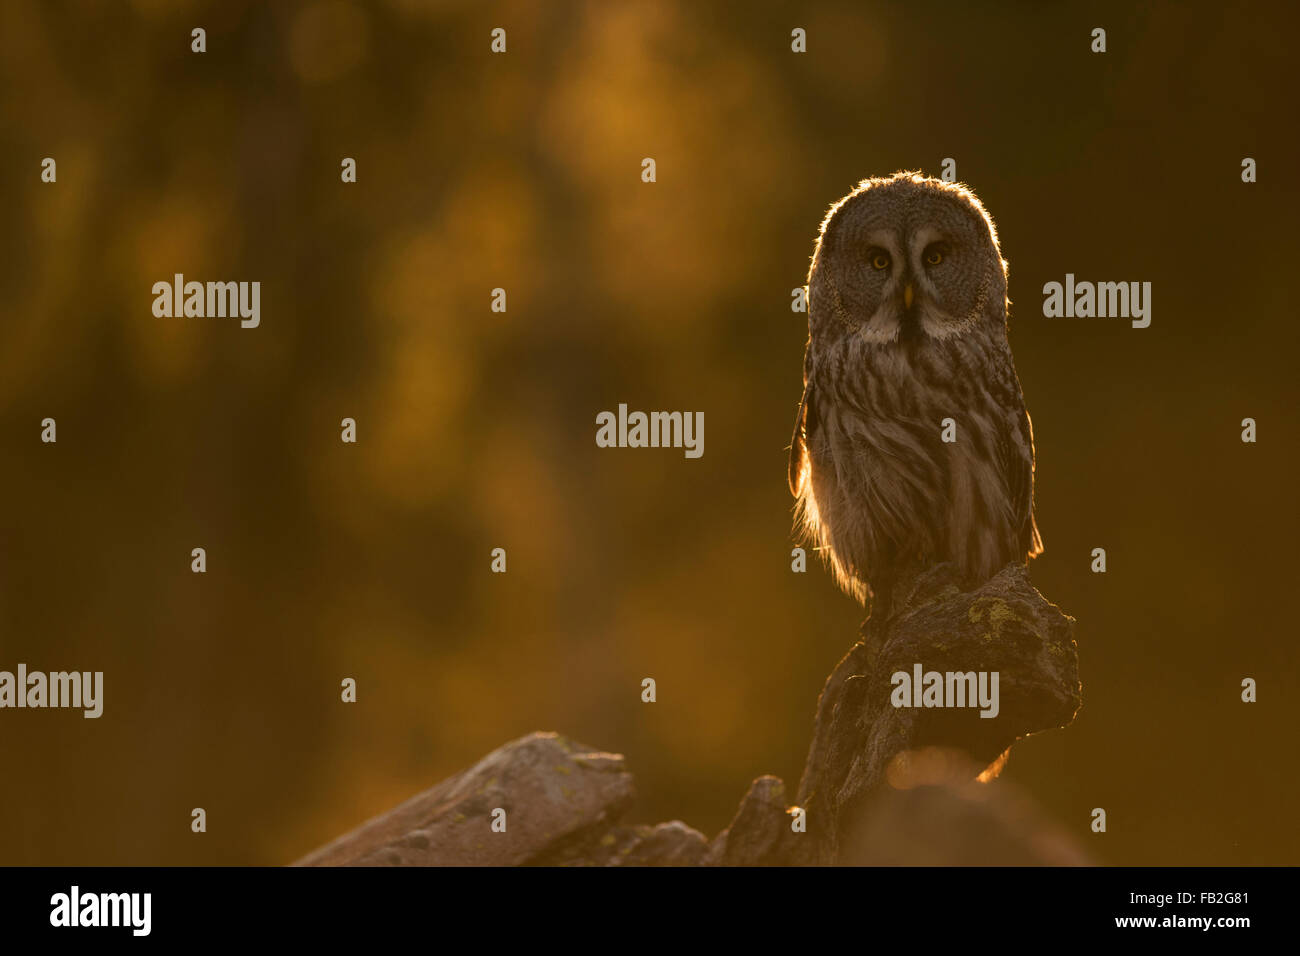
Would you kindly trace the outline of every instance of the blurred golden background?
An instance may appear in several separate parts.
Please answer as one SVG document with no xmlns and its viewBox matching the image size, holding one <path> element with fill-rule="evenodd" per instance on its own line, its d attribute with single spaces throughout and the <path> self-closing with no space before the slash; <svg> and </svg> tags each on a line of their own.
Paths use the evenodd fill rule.
<svg viewBox="0 0 1300 956">
<path fill-rule="evenodd" d="M 0 864 L 284 864 L 522 734 L 542 728 L 626 755 L 640 785 L 636 821 L 681 819 L 711 835 L 727 822 L 753 776 L 772 772 L 797 785 L 821 682 L 854 639 L 861 614 L 818 565 L 793 575 L 785 459 L 799 389 L 806 316 L 790 312 L 824 210 L 863 177 L 916 167 L 936 176 L 946 156 L 995 217 L 1010 267 L 1011 337 L 1038 444 L 1038 515 L 1047 551 L 1032 567 L 1036 586 L 1077 618 L 1085 705 L 1073 727 L 1017 744 L 1006 771 L 1101 862 L 1123 864 L 1297 863 L 1295 583 L 1295 238 L 1294 9 L 1207 4 L 901 5 L 818 2 L 211 3 L 6 1 L 0 8 L 0 450 L 0 668 L 104 670 L 105 716 L 94 722 L 70 711 L 0 710 Z M 705 455 L 597 449 L 594 416 L 618 406 L 705 411 Z M 1041 287 L 1070 271 L 1081 279 L 1153 282 L 1151 328 L 1115 319 L 1043 319 Z M 200 280 L 260 280 L 262 323 L 153 317 L 151 285 L 178 272 Z M 488 573 L 493 547 L 508 549 L 508 574 Z M 1107 548 L 1109 573 L 1089 573 L 1091 548 Z M 1089 833 L 1091 808 L 1107 808 L 1109 833 Z M 1239 441 L 1244 416 L 1258 419 L 1259 444 Z M 190 808 L 207 809 L 208 833 L 190 833 Z M 190 573 L 191 548 L 207 548 L 208 573 Z M 339 421 L 357 419 L 358 444 L 340 443 Z M 1089 52 L 1092 27 L 1108 29 L 1106 54 Z M 1259 703 L 1239 702 L 1245 676 L 1259 681 Z M 1258 159 L 1259 183 L 1240 182 L 1244 156 Z M 45 416 L 58 419 L 57 445 L 38 439 Z M 508 313 L 488 311 L 494 287 L 508 290 Z M 492 28 L 507 29 L 507 54 L 489 52 Z M 358 183 L 340 183 L 342 158 L 357 159 Z M 58 183 L 39 182 L 44 156 L 57 159 Z M 639 701 L 644 676 L 658 680 L 658 703 Z M 191 28 L 207 29 L 207 53 L 190 52 Z M 808 53 L 790 52 L 793 27 L 807 29 Z M 359 683 L 357 704 L 338 701 L 346 676 Z M 645 156 L 657 160 L 657 183 L 640 182 Z"/>
</svg>

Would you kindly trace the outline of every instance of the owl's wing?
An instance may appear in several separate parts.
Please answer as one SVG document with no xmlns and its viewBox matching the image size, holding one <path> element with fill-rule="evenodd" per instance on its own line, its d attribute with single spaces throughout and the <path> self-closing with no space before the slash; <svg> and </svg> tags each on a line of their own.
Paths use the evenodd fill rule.
<svg viewBox="0 0 1300 956">
<path fill-rule="evenodd" d="M 1017 422 L 1018 426 L 1012 440 L 1004 446 L 1008 460 L 1004 461 L 1004 472 L 1006 476 L 1014 514 L 1021 519 L 1020 545 L 1029 558 L 1042 554 L 1043 546 L 1033 513 L 1033 495 L 1035 456 L 1031 421 L 1027 411 L 1020 411 Z"/>
<path fill-rule="evenodd" d="M 793 496 L 800 497 L 807 452 L 805 433 L 805 423 L 810 387 L 806 385 L 796 416 L 789 457 L 788 472 L 788 485 Z"/>
<path fill-rule="evenodd" d="M 797 498 L 801 495 L 808 456 L 808 441 L 815 431 L 817 423 L 817 418 L 814 400 L 814 386 L 810 374 L 809 352 L 805 357 L 804 380 L 805 384 L 802 398 L 796 416 L 790 451 L 788 470 L 788 482 L 791 493 Z"/>
</svg>

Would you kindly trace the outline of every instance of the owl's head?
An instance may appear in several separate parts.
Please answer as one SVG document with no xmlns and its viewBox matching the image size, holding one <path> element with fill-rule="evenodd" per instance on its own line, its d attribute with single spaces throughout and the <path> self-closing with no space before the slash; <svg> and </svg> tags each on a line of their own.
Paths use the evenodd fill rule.
<svg viewBox="0 0 1300 956">
<path fill-rule="evenodd" d="M 989 322 L 1006 324 L 1006 264 L 1001 257 L 994 223 L 970 189 L 910 172 L 900 172 L 890 177 L 865 180 L 830 208 L 823 222 L 809 274 L 810 325 L 814 336 L 859 336 L 869 342 L 885 344 L 921 337 L 946 338 Z"/>
</svg>

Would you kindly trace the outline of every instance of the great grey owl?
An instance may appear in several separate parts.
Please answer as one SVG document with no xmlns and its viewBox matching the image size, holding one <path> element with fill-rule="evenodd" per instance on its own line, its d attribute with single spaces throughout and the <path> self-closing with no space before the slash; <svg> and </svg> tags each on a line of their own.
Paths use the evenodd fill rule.
<svg viewBox="0 0 1300 956">
<path fill-rule="evenodd" d="M 950 562 L 966 584 L 982 583 L 1011 561 L 1023 563 L 1043 550 L 1033 514 L 1034 451 L 1031 427 L 1007 337 L 1006 264 L 1001 257 L 995 225 L 969 189 L 910 172 L 866 180 L 830 208 L 822 223 L 808 278 L 809 336 L 804 362 L 804 387 L 790 452 L 789 480 L 805 535 L 830 562 L 840 586 L 863 603 L 871 595 L 887 608 L 895 573 L 904 566 Z"/>
</svg>

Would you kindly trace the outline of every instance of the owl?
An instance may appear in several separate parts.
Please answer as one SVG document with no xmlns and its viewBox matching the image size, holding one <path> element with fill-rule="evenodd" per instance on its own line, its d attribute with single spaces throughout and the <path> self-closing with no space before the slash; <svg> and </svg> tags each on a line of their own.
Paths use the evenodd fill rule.
<svg viewBox="0 0 1300 956">
<path fill-rule="evenodd" d="M 856 599 L 887 608 L 895 574 L 903 567 L 948 562 L 967 585 L 982 583 L 1011 561 L 1025 562 L 1043 551 L 1033 512 L 1034 454 L 1032 430 L 1007 337 L 1006 269 L 993 221 L 968 188 L 906 172 L 864 181 L 830 208 L 822 223 L 808 278 L 809 334 L 803 369 L 804 388 L 791 444 L 788 477 L 803 535 L 827 558 L 841 587 Z"/>
</svg>

